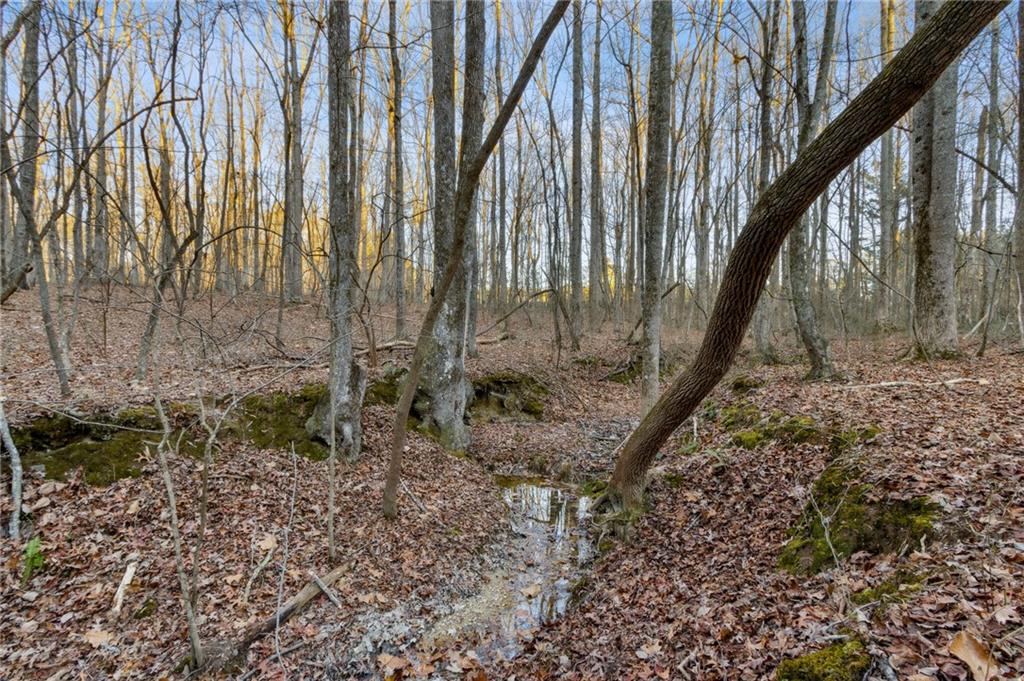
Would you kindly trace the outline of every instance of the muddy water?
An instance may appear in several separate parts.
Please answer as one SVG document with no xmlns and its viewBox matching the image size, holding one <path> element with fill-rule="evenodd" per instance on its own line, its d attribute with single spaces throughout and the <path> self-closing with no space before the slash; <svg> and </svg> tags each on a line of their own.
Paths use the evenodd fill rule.
<svg viewBox="0 0 1024 681">
<path fill-rule="evenodd" d="M 512 531 L 509 547 L 510 563 L 507 569 L 490 575 L 480 592 L 455 605 L 452 613 L 437 621 L 421 639 L 421 647 L 442 646 L 456 641 L 475 642 L 473 648 L 482 662 L 513 658 L 518 654 L 523 640 L 539 627 L 564 613 L 571 599 L 573 586 L 582 575 L 586 564 L 593 556 L 594 548 L 582 525 L 589 512 L 589 497 L 576 497 L 571 489 L 538 480 L 500 476 L 497 480 L 507 507 Z"/>
</svg>

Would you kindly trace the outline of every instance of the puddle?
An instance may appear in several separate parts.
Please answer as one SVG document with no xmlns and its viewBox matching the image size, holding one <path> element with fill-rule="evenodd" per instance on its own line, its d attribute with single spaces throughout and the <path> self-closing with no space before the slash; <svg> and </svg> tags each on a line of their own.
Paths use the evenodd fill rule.
<svg viewBox="0 0 1024 681">
<path fill-rule="evenodd" d="M 586 564 L 594 556 L 594 548 L 582 525 L 589 512 L 590 497 L 576 497 L 573 490 L 536 479 L 509 477 L 497 477 L 512 529 L 508 547 L 510 562 L 508 569 L 491 574 L 478 593 L 456 604 L 452 612 L 438 620 L 421 639 L 421 647 L 442 647 L 455 641 L 470 642 L 479 660 L 485 663 L 515 657 L 520 651 L 521 643 L 543 624 L 556 618 L 566 611 L 572 597 L 573 586 L 582 575 Z"/>
</svg>

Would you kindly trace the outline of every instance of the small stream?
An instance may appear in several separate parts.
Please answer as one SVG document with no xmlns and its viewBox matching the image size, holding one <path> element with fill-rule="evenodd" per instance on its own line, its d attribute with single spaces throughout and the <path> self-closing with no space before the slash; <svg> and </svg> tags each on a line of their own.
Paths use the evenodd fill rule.
<svg viewBox="0 0 1024 681">
<path fill-rule="evenodd" d="M 440 646 L 457 641 L 475 643 L 474 651 L 482 662 L 514 658 L 520 651 L 522 640 L 542 625 L 562 615 L 569 606 L 574 585 L 584 573 L 586 563 L 593 558 L 594 548 L 582 525 L 589 512 L 590 498 L 577 496 L 574 489 L 531 478 L 500 476 L 496 478 L 508 510 L 511 533 L 508 546 L 510 559 L 508 567 L 489 576 L 478 593 L 455 604 L 451 613 L 435 622 L 421 639 L 421 646 Z"/>
</svg>

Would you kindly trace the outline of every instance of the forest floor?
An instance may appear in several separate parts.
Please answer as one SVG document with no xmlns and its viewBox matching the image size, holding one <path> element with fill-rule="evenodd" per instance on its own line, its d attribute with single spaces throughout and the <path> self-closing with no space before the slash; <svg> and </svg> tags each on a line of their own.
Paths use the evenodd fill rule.
<svg viewBox="0 0 1024 681">
<path fill-rule="evenodd" d="M 476 419 L 468 457 L 447 456 L 427 437 L 411 433 L 399 522 L 386 522 L 378 511 L 394 408 L 383 404 L 364 408 L 364 452 L 357 463 L 340 465 L 338 492 L 338 559 L 326 555 L 327 463 L 239 438 L 221 441 L 212 473 L 209 528 L 199 561 L 197 610 L 204 641 L 231 641 L 311 580 L 342 563 L 349 568 L 331 588 L 336 602 L 323 598 L 251 647 L 242 673 L 247 678 L 661 678 L 771 678 L 782 660 L 853 641 L 877 678 L 968 679 L 977 660 L 1010 679 L 1024 672 L 1024 357 L 998 345 L 984 358 L 926 363 L 899 361 L 900 341 L 856 341 L 834 347 L 843 381 L 806 384 L 795 347 L 787 364 L 762 367 L 743 354 L 729 377 L 664 449 L 652 475 L 647 509 L 624 540 L 594 522 L 587 527 L 589 544 L 598 549 L 574 578 L 568 610 L 543 626 L 519 629 L 514 660 L 480 654 L 479 641 L 460 636 L 414 655 L 408 646 L 521 557 L 496 473 L 556 480 L 580 497 L 611 470 L 615 449 L 639 419 L 639 385 L 608 380 L 631 357 L 620 327 L 587 334 L 580 352 L 555 351 L 549 313 L 517 313 L 504 340 L 494 330 L 467 367 L 471 379 L 511 369 L 533 376 L 549 390 L 542 419 Z M 96 487 L 72 470 L 64 480 L 47 479 L 39 469 L 27 472 L 25 503 L 31 534 L 41 538 L 42 563 L 25 578 L 24 542 L 0 541 L 0 679 L 171 678 L 188 649 L 164 489 L 152 448 L 138 444 L 139 474 Z M 291 393 L 326 377 L 324 312 L 308 304 L 287 309 L 283 325 L 284 353 L 274 347 L 275 302 L 256 298 L 199 300 L 162 326 L 151 382 L 132 381 L 145 308 L 141 294 L 118 293 L 110 303 L 85 299 L 75 332 L 73 396 L 61 399 L 52 372 L 34 292 L 17 294 L 1 312 L 4 409 L 15 428 L 55 413 L 92 414 L 151 404 L 155 394 L 167 403 L 280 391 Z M 893 503 L 925 498 L 931 523 L 925 536 L 886 552 L 860 550 L 828 560 L 815 575 L 780 570 L 780 555 L 807 516 L 820 475 L 840 463 L 857 472 L 843 493 Z M 170 458 L 186 552 L 196 538 L 200 460 L 184 455 Z M 700 336 L 666 335 L 666 354 L 679 363 L 692 356 Z M 118 612 L 111 606 L 129 564 L 136 570 Z M 406 362 L 408 349 L 381 351 L 380 364 Z M 798 422 L 801 438 L 767 426 Z M 836 434 L 861 433 L 837 449 Z M 0 513 L 6 520 L 12 507 L 4 493 Z"/>
</svg>

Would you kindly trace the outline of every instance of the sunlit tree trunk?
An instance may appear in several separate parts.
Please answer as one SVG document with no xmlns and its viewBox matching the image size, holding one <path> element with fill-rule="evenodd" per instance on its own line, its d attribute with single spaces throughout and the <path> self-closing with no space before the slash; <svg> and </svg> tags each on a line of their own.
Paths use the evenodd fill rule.
<svg viewBox="0 0 1024 681">
<path fill-rule="evenodd" d="M 20 87 L 21 95 L 20 120 L 12 121 L 12 126 L 19 123 L 21 130 L 20 163 L 17 174 L 20 187 L 21 203 L 16 214 L 13 245 L 8 276 L 15 276 L 14 264 L 32 257 L 31 222 L 35 220 L 35 203 L 37 179 L 38 155 L 41 138 L 39 106 L 39 43 L 42 6 L 40 0 L 33 0 L 23 28 L 24 37 Z M 25 276 L 21 288 L 28 288 L 31 277 Z"/>
<path fill-rule="evenodd" d="M 397 31 L 396 0 L 389 0 L 389 30 L 388 35 L 393 87 L 392 114 L 394 193 L 394 215 L 392 229 L 395 239 L 395 337 L 400 339 L 405 337 L 405 257 L 404 188 L 404 171 L 402 125 L 402 75 L 397 43 Z"/>
<path fill-rule="evenodd" d="M 880 230 L 878 274 L 884 285 L 876 285 L 877 319 L 882 324 L 889 324 L 890 306 L 890 297 L 888 285 L 893 285 L 892 279 L 895 272 L 895 253 L 897 213 L 898 206 L 895 191 L 894 155 L 895 133 L 891 130 L 882 135 L 880 155 L 879 178 L 879 204 Z M 894 47 L 895 19 L 895 0 L 880 0 L 880 61 L 883 68 L 891 60 Z"/>
<path fill-rule="evenodd" d="M 571 207 L 571 217 L 569 239 L 569 268 L 571 292 L 570 313 L 570 321 L 573 326 L 573 342 L 577 344 L 573 349 L 578 349 L 578 338 L 582 331 L 583 282 L 582 277 L 582 226 L 583 212 L 582 197 L 583 169 L 582 160 L 583 84 L 583 69 L 582 0 L 573 0 L 572 40 L 572 144 Z"/>
</svg>

